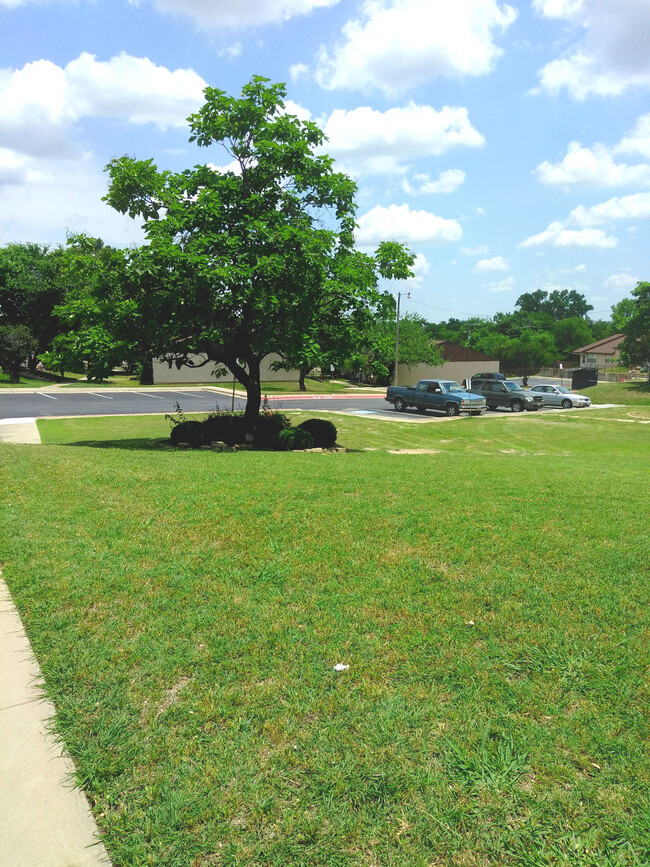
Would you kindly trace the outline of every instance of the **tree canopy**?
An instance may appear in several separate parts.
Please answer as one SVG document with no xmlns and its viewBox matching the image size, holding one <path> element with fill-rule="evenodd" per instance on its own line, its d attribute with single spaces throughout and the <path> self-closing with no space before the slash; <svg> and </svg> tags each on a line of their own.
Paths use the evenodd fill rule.
<svg viewBox="0 0 650 867">
<path fill-rule="evenodd" d="M 61 275 L 64 252 L 60 247 L 52 249 L 45 245 L 30 243 L 19 244 L 15 243 L 0 248 L 0 326 L 15 328 L 20 326 L 20 331 L 10 331 L 14 336 L 11 340 L 12 345 L 25 344 L 25 328 L 29 333 L 29 349 L 23 357 L 30 356 L 34 365 L 37 354 L 44 352 L 60 329 L 53 309 L 63 298 L 63 287 Z M 6 339 L 10 332 L 4 331 Z"/>
<path fill-rule="evenodd" d="M 122 157 L 109 163 L 110 185 L 106 199 L 116 210 L 143 218 L 147 245 L 128 255 L 127 269 L 139 276 L 130 285 L 138 311 L 146 307 L 149 321 L 156 323 L 151 350 L 174 364 L 194 363 L 197 354 L 229 369 L 247 390 L 247 417 L 257 416 L 261 400 L 260 361 L 270 353 L 304 363 L 330 340 L 358 329 L 367 315 L 392 306 L 392 296 L 378 288 L 379 278 L 399 279 L 411 276 L 412 255 L 400 244 L 384 242 L 372 256 L 354 249 L 356 183 L 334 169 L 332 158 L 318 153 L 325 136 L 316 125 L 288 113 L 284 104 L 285 88 L 256 75 L 243 89 L 239 99 L 213 87 L 205 88 L 205 105 L 189 119 L 192 141 L 203 147 L 220 146 L 230 162 L 226 169 L 207 162 L 178 173 L 159 171 L 152 161 Z M 332 323 L 331 333 L 322 323 Z"/>
<path fill-rule="evenodd" d="M 625 330 L 626 337 L 621 347 L 621 354 L 625 362 L 630 365 L 637 365 L 646 369 L 650 380 L 650 282 L 639 282 L 631 293 L 634 304 L 634 311 L 627 320 Z"/>
</svg>

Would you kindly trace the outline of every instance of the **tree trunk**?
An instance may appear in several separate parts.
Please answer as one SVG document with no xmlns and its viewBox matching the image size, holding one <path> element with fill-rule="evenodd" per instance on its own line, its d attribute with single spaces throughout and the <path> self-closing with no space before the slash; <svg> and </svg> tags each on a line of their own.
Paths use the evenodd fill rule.
<svg viewBox="0 0 650 867">
<path fill-rule="evenodd" d="M 258 420 L 261 403 L 260 360 L 256 358 L 254 359 L 248 359 L 248 373 L 247 382 L 244 383 L 246 388 L 247 400 L 245 411 L 245 418 L 247 431 L 252 431 Z"/>
<path fill-rule="evenodd" d="M 148 354 L 144 361 L 142 363 L 139 381 L 140 385 L 154 385 L 153 372 L 153 360 L 151 354 Z"/>
<path fill-rule="evenodd" d="M 301 367 L 299 374 L 299 390 L 305 393 L 306 389 L 305 378 L 311 368 L 307 369 Z"/>
</svg>

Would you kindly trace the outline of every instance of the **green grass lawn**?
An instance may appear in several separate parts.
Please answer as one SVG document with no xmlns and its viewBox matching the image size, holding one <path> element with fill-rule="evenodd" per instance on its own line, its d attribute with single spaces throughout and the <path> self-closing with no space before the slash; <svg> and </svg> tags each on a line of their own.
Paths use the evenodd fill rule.
<svg viewBox="0 0 650 867">
<path fill-rule="evenodd" d="M 70 751 L 115 866 L 213 867 L 217 865 L 499 865 L 607 867 L 650 864 L 650 755 L 648 740 L 648 453 L 650 410 L 634 408 L 462 419 L 427 425 L 332 415 L 346 454 L 175 451 L 160 442 L 170 427 L 159 417 L 39 421 L 45 446 L 1 445 L 0 562 L 58 710 L 57 726 Z"/>
<path fill-rule="evenodd" d="M 21 372 L 19 383 L 12 383 L 8 374 L 4 373 L 0 370 L 0 389 L 15 388 L 39 388 L 52 383 L 47 382 L 40 378 L 33 377 L 23 372 Z"/>
<path fill-rule="evenodd" d="M 610 403 L 630 404 L 650 406 L 650 383 L 646 380 L 623 383 L 602 382 L 589 388 L 575 390 L 589 397 L 595 404 Z"/>
</svg>

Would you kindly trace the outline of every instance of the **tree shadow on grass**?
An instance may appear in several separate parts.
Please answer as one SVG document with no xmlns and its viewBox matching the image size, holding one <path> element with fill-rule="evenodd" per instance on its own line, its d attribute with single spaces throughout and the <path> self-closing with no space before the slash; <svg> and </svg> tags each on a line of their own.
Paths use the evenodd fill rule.
<svg viewBox="0 0 650 867">
<path fill-rule="evenodd" d="M 103 449 L 114 449 L 148 451 L 178 451 L 171 444 L 168 438 L 163 439 L 141 438 L 133 438 L 131 439 L 99 440 L 90 440 L 65 443 L 65 445 L 73 447 L 87 447 Z"/>
</svg>

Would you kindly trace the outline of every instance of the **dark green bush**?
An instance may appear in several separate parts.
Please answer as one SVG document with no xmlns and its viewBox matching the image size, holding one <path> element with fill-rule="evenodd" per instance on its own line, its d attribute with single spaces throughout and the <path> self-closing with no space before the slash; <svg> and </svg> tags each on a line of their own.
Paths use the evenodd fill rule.
<svg viewBox="0 0 650 867">
<path fill-rule="evenodd" d="M 203 444 L 204 430 L 202 422 L 193 420 L 186 420 L 174 425 L 171 431 L 170 436 L 171 444 L 175 446 L 181 443 L 187 443 L 191 446 L 197 448 Z"/>
<path fill-rule="evenodd" d="M 202 423 L 204 434 L 204 443 L 209 445 L 213 441 L 220 441 L 230 445 L 239 444 L 245 442 L 245 421 L 243 412 L 225 412 L 217 411 L 208 416 Z"/>
<path fill-rule="evenodd" d="M 315 447 L 326 448 L 330 448 L 336 445 L 337 437 L 337 430 L 335 426 L 331 421 L 323 419 L 309 419 L 298 425 L 298 428 L 309 432 L 312 436 Z"/>
<path fill-rule="evenodd" d="M 276 448 L 279 450 L 297 450 L 306 449 L 314 447 L 314 440 L 309 432 L 298 427 L 295 428 L 291 427 L 280 432 L 277 437 L 276 441 L 277 443 Z"/>
<path fill-rule="evenodd" d="M 291 422 L 287 416 L 278 412 L 263 412 L 259 417 L 254 430 L 254 443 L 255 447 L 263 449 L 273 449 L 278 448 L 277 439 L 281 432 L 291 428 Z"/>
</svg>

